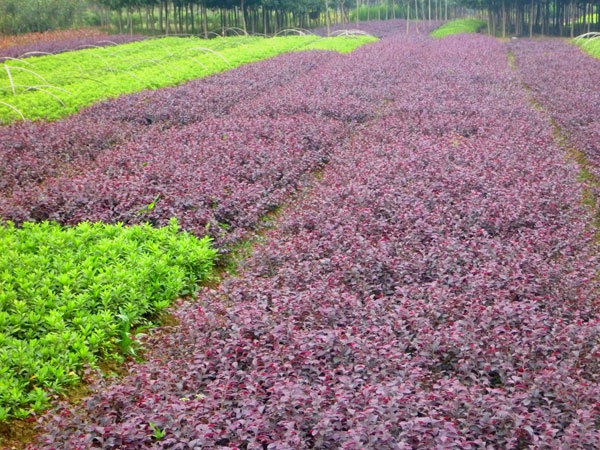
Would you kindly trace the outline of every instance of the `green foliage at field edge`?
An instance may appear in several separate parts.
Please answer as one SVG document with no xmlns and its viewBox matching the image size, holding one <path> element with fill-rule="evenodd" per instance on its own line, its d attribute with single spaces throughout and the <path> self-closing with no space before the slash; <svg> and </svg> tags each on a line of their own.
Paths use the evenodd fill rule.
<svg viewBox="0 0 600 450">
<path fill-rule="evenodd" d="M 339 53 L 349 53 L 361 46 L 369 43 L 379 41 L 376 37 L 364 35 L 346 35 L 342 36 L 323 38 L 318 39 L 302 48 L 299 50 L 324 50 L 335 51 Z"/>
<path fill-rule="evenodd" d="M 23 418 L 48 406 L 49 396 L 79 383 L 86 365 L 95 366 L 100 359 L 120 359 L 135 352 L 135 345 L 130 333 L 132 328 L 151 325 L 151 319 L 178 297 L 190 294 L 210 275 L 217 252 L 212 247 L 209 238 L 200 239 L 180 230 L 176 218 L 167 227 L 154 228 L 149 225 L 126 226 L 84 222 L 74 227 L 64 227 L 52 222 L 26 223 L 19 228 L 10 223 L 0 226 L 0 318 L 0 422 L 13 418 Z"/>
<path fill-rule="evenodd" d="M 82 108 L 104 99 L 138 91 L 172 86 L 234 68 L 240 65 L 269 58 L 285 52 L 315 49 L 336 50 L 340 52 L 349 52 L 362 45 L 377 39 L 369 36 L 322 37 L 314 35 L 270 37 L 240 36 L 206 40 L 194 37 L 168 37 L 147 40 L 116 46 L 81 50 L 52 55 L 5 61 L 0 72 L 0 124 L 23 119 L 34 120 L 38 119 L 55 120 L 76 113 Z"/>
<path fill-rule="evenodd" d="M 580 46 L 581 49 L 592 56 L 600 59 L 600 33 L 596 34 L 593 34 L 586 38 L 576 38 L 575 43 Z"/>
<path fill-rule="evenodd" d="M 465 18 L 451 21 L 441 26 L 429 34 L 435 38 L 442 38 L 446 36 L 463 33 L 477 33 L 483 28 L 487 26 L 486 22 L 482 20 L 474 18 Z"/>
</svg>

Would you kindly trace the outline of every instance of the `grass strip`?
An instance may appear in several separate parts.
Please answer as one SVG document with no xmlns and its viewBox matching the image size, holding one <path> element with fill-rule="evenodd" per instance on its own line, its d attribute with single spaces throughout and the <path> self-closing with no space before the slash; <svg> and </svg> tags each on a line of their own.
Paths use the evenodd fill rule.
<svg viewBox="0 0 600 450">
<path fill-rule="evenodd" d="M 486 22 L 482 20 L 474 18 L 465 18 L 451 21 L 434 30 L 430 35 L 435 38 L 442 38 L 446 36 L 464 33 L 476 33 L 487 26 Z"/>
<path fill-rule="evenodd" d="M 600 32 L 594 32 L 590 33 L 587 33 L 578 37 L 574 39 L 574 42 L 583 50 L 590 55 L 596 58 L 600 58 Z"/>
<path fill-rule="evenodd" d="M 345 36 L 324 38 L 316 35 L 303 35 L 268 38 L 253 36 L 238 36 L 206 40 L 194 37 L 169 37 L 148 40 L 104 48 L 96 48 L 32 58 L 6 60 L 0 72 L 0 123 L 9 123 L 23 118 L 55 120 L 77 112 L 82 108 L 104 99 L 148 89 L 156 89 L 180 84 L 190 80 L 221 72 L 248 63 L 272 57 L 285 52 L 312 49 L 324 49 L 348 52 L 365 43 L 377 40 L 369 36 Z"/>
<path fill-rule="evenodd" d="M 135 355 L 135 343 L 130 333 L 132 328 L 151 325 L 151 319 L 178 297 L 193 293 L 200 282 L 205 281 L 211 272 L 216 254 L 208 238 L 199 239 L 181 230 L 175 218 L 166 227 L 154 228 L 146 224 L 129 227 L 86 222 L 67 228 L 52 222 L 25 223 L 20 229 L 9 223 L 0 227 L 0 315 L 0 422 L 12 418 L 23 418 L 48 406 L 49 394 L 55 394 L 79 383 L 86 365 L 94 366 L 101 359 L 121 359 L 127 355 Z"/>
</svg>

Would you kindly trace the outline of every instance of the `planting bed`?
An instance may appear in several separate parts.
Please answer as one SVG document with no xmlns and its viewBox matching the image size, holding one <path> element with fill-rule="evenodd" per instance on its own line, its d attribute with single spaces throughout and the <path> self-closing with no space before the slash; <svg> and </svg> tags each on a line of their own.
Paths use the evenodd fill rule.
<svg viewBox="0 0 600 450">
<path fill-rule="evenodd" d="M 580 50 L 562 40 L 545 40 L 540 42 L 529 40 L 519 40 L 510 44 L 510 48 L 514 55 L 523 81 L 529 88 L 534 98 L 547 113 L 574 147 L 584 153 L 591 164 L 589 168 L 596 177 L 600 176 L 600 91 L 594 87 L 600 85 L 600 59 L 587 56 Z"/>
<path fill-rule="evenodd" d="M 600 58 L 600 41 L 598 38 L 600 37 L 600 33 L 596 32 L 592 32 L 578 36 L 575 41 L 585 52 L 597 58 Z"/>
<path fill-rule="evenodd" d="M 172 127 L 195 123 L 206 119 L 230 114 L 241 104 L 262 94 L 276 86 L 285 84 L 325 62 L 331 55 L 325 52 L 285 55 L 253 65 L 245 66 L 221 75 L 191 82 L 182 87 L 145 92 L 97 104 L 59 122 L 20 122 L 2 128 L 3 143 L 0 156 L 5 163 L 1 168 L 1 192 L 10 194 L 14 189 L 43 183 L 47 177 L 56 177 L 75 170 L 80 173 L 95 165 L 95 159 L 107 149 L 113 149 L 122 144 L 136 141 L 151 129 L 165 130 Z M 247 79 L 251 79 L 252 83 L 242 83 Z"/>
<path fill-rule="evenodd" d="M 0 379 L 0 421 L 42 411 L 49 398 L 85 377 L 84 363 L 96 364 L 98 354 L 119 359 L 118 350 L 131 355 L 135 346 L 129 330 L 154 320 L 175 297 L 193 293 L 197 282 L 205 279 L 215 255 L 208 242 L 178 233 L 175 217 L 197 236 L 212 235 L 223 252 L 310 179 L 312 173 L 326 164 L 329 152 L 344 125 L 327 118 L 247 118 L 226 112 L 245 97 L 230 100 L 232 89 L 224 90 L 228 75 L 215 81 L 211 79 L 155 94 L 169 97 L 160 110 L 151 92 L 104 103 L 70 119 L 53 123 L 16 123 L 4 129 L 2 201 L 5 208 L 0 216 L 25 228 L 1 227 L 10 258 L 1 273 L 0 326 L 0 359 L 4 370 Z M 276 87 L 329 57 L 327 52 L 311 52 L 277 64 L 279 77 L 256 76 L 270 67 L 269 63 L 235 72 L 240 93 L 251 95 L 256 103 L 263 89 Z M 37 228 L 27 223 L 47 220 L 80 227 L 63 229 L 46 223 Z M 90 226 L 86 221 L 115 223 L 116 227 Z M 122 226 L 148 222 L 164 228 Z M 257 78 L 254 86 L 245 88 L 239 80 L 247 82 L 250 77 Z M 355 46 L 358 41 L 340 38 L 336 41 Z M 310 41 L 319 46 L 323 39 L 314 36 Z M 270 52 L 276 42 L 264 40 Z M 281 38 L 288 47 L 295 39 Z M 57 240 L 67 247 L 49 245 Z M 58 343 L 47 350 L 49 341 Z M 192 100 L 194 108 L 185 107 Z M 95 242 L 102 242 L 100 251 Z"/>
<path fill-rule="evenodd" d="M 167 227 L 156 229 L 148 225 L 131 227 L 116 225 L 81 223 L 75 227 L 63 228 L 55 223 L 27 223 L 21 228 L 0 225 L 0 286 L 0 367 L 0 423 L 13 418 L 27 418 L 32 413 L 39 413 L 48 408 L 50 397 L 78 384 L 86 371 L 86 366 L 98 364 L 99 356 L 119 361 L 125 355 L 135 355 L 135 345 L 129 334 L 131 327 L 149 326 L 148 317 L 156 317 L 179 296 L 194 293 L 198 284 L 209 277 L 216 254 L 208 239 L 199 240 L 193 236 L 179 232 L 176 218 Z"/>
<path fill-rule="evenodd" d="M 45 119 L 54 120 L 75 113 L 83 107 L 103 99 L 138 91 L 176 85 L 186 81 L 224 71 L 247 63 L 264 59 L 295 50 L 328 49 L 347 52 L 365 43 L 377 40 L 369 36 L 324 38 L 314 35 L 265 38 L 261 37 L 241 36 L 206 40 L 193 37 L 168 37 L 125 44 L 115 47 L 109 46 L 24 59 L 6 59 L 3 64 L 4 69 L 0 74 L 0 122 L 6 123 L 20 119 Z"/>
<path fill-rule="evenodd" d="M 56 124 L 16 124 L 4 129 L 18 162 L 7 174 L 0 202 L 0 216 L 18 221 L 47 218 L 73 223 L 84 219 L 160 223 L 175 215 L 186 230 L 214 236 L 223 251 L 258 226 L 261 217 L 302 189 L 304 193 L 281 211 L 276 224 L 236 276 L 201 292 L 195 300 L 180 303 L 174 313 L 180 322 L 167 333 L 148 337 L 146 362 L 129 364 L 129 374 L 118 381 L 99 380 L 90 386 L 94 393 L 77 406 L 63 404 L 40 419 L 41 433 L 33 449 L 241 448 L 254 449 L 389 449 L 600 448 L 600 317 L 598 313 L 597 250 L 589 212 L 581 203 L 583 190 L 577 180 L 580 168 L 555 140 L 556 131 L 547 115 L 595 162 L 573 124 L 549 99 L 562 95 L 559 82 L 538 89 L 530 79 L 536 68 L 535 50 L 549 51 L 544 41 L 505 44 L 486 36 L 463 35 L 433 40 L 424 28 L 406 34 L 406 23 L 394 21 L 391 28 L 376 23 L 384 39 L 347 55 L 314 53 L 283 56 L 180 87 L 109 101 Z M 573 46 L 559 47 L 572 62 L 568 73 L 577 80 L 598 64 Z M 46 157 L 53 163 L 32 177 L 22 168 Z M 52 142 L 41 130 L 58 135 L 67 151 L 57 156 Z M 596 84 L 577 84 L 592 99 Z M 91 129 L 89 138 L 77 134 L 78 123 Z M 516 53 L 516 67 L 511 67 L 508 50 Z M 548 112 L 531 106 L 532 95 Z"/>
<path fill-rule="evenodd" d="M 474 18 L 467 18 L 463 19 L 458 19 L 447 23 L 434 30 L 431 34 L 432 37 L 441 38 L 450 35 L 465 33 L 476 33 L 487 28 L 487 23 L 482 20 Z"/>
<path fill-rule="evenodd" d="M 254 227 L 261 216 L 275 208 L 285 196 L 306 182 L 309 173 L 320 168 L 327 161 L 329 152 L 346 123 L 327 116 L 326 109 L 316 116 L 305 113 L 291 118 L 247 117 L 270 107 L 272 91 L 280 86 L 284 92 L 288 84 L 299 77 L 308 85 L 315 70 L 349 58 L 329 52 L 314 51 L 284 55 L 214 77 L 188 83 L 183 87 L 141 93 L 94 106 L 77 115 L 56 123 L 17 123 L 3 128 L 5 145 L 1 150 L 7 163 L 3 168 L 0 204 L 0 217 L 17 222 L 51 219 L 70 225 L 83 220 L 121 221 L 127 224 L 148 221 L 163 225 L 175 214 L 179 217 L 184 228 L 204 235 L 206 226 L 214 237 L 231 241 L 226 236 Z M 157 207 L 143 215 L 139 212 L 158 195 Z"/>
</svg>

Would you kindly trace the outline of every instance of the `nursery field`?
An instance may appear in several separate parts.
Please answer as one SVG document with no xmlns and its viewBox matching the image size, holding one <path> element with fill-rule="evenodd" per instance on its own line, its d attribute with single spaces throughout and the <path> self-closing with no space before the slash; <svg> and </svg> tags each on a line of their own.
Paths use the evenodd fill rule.
<svg viewBox="0 0 600 450">
<path fill-rule="evenodd" d="M 152 448 L 205 449 L 600 449 L 600 316 L 598 296 L 597 187 L 600 145 L 600 62 L 565 40 L 499 40 L 483 35 L 463 34 L 434 39 L 429 34 L 435 25 L 388 21 L 360 25 L 381 40 L 347 53 L 320 51 L 286 53 L 181 85 L 112 98 L 54 122 L 18 121 L 0 128 L 0 217 L 15 224 L 55 222 L 70 226 L 101 221 L 125 229 L 148 225 L 173 239 L 208 238 L 223 260 L 241 246 L 251 248 L 234 273 L 175 303 L 170 326 L 134 339 L 145 348 L 143 360 L 126 359 L 122 377 L 107 377 L 85 368 L 89 394 L 73 403 L 55 396 L 53 408 L 31 416 L 40 426 L 30 449 L 129 449 Z"/>
</svg>

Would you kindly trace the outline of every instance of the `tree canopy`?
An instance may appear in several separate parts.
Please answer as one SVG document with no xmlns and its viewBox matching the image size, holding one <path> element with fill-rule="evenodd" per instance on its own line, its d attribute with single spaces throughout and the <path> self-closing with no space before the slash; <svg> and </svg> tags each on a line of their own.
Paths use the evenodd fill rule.
<svg viewBox="0 0 600 450">
<path fill-rule="evenodd" d="M 307 28 L 324 26 L 331 23 L 361 20 L 396 18 L 447 20 L 465 15 L 477 14 L 487 19 L 490 33 L 501 36 L 552 35 L 572 36 L 591 31 L 600 31 L 600 2 L 596 0 L 2 0 L 0 4 L 0 34 L 11 34 L 90 25 L 113 26 L 120 32 L 138 32 L 156 34 L 190 33 L 207 35 L 212 32 L 223 33 L 231 29 L 241 29 L 250 33 L 275 33 L 287 28 Z"/>
<path fill-rule="evenodd" d="M 486 15 L 489 23 L 490 33 L 503 36 L 530 36 L 535 34 L 548 35 L 573 36 L 592 31 L 600 31 L 600 3 L 596 0 L 459 0 L 466 6 L 482 12 Z"/>
</svg>

